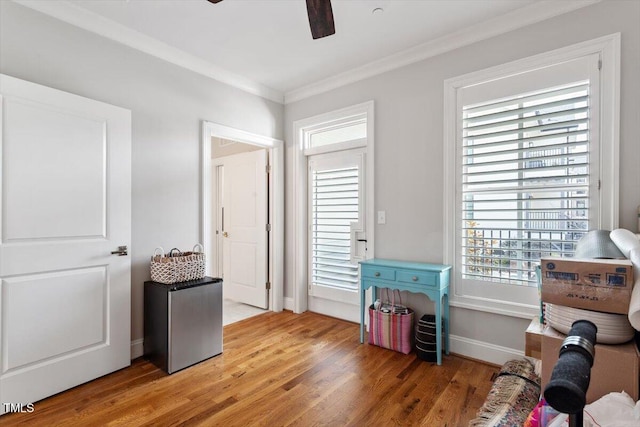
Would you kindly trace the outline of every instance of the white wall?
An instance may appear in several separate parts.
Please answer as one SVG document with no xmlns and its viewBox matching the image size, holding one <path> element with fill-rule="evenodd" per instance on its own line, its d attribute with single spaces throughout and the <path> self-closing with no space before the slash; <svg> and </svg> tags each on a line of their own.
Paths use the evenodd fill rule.
<svg viewBox="0 0 640 427">
<path fill-rule="evenodd" d="M 620 226 L 636 231 L 636 210 L 640 202 L 640 45 L 640 1 L 615 1 L 603 2 L 486 40 L 316 96 L 285 106 L 285 128 L 287 145 L 287 205 L 286 210 L 287 238 L 285 259 L 293 259 L 292 233 L 293 229 L 292 176 L 294 152 L 292 131 L 293 121 L 370 100 L 375 100 L 375 141 L 376 145 L 375 184 L 375 210 L 386 210 L 386 224 L 375 226 L 376 257 L 442 263 L 443 255 L 443 83 L 445 79 L 617 32 L 622 32 L 622 86 L 620 194 Z M 458 308 L 452 308 L 451 319 L 454 351 L 499 363 L 514 354 L 524 352 L 524 333 L 529 320 Z M 410 305 L 416 308 L 432 312 L 432 305 L 424 296 L 412 295 Z M 285 288 L 285 297 L 293 297 L 293 284 L 288 278 Z M 293 277 L 293 271 L 288 264 L 286 278 Z"/>
<path fill-rule="evenodd" d="M 282 140 L 283 110 L 282 106 L 173 65 L 8 1 L 0 1 L 0 72 L 19 78 L 127 108 L 132 111 L 132 237 L 130 254 L 132 258 L 132 340 L 141 340 L 143 336 L 143 282 L 149 279 L 149 258 L 156 246 L 190 249 L 199 239 L 200 210 L 199 194 L 201 121 L 206 120 Z"/>
</svg>

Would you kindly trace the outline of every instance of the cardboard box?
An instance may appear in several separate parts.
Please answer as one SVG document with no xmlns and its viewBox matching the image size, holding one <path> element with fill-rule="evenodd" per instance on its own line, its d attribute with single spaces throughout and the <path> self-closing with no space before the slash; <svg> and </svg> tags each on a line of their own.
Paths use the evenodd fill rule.
<svg viewBox="0 0 640 427">
<path fill-rule="evenodd" d="M 526 331 L 525 336 L 525 355 L 531 357 L 538 359 L 542 359 L 542 353 L 541 349 L 542 345 L 542 337 L 544 326 L 540 322 L 538 316 L 534 317 Z"/>
<path fill-rule="evenodd" d="M 591 378 L 589 387 L 587 391 L 587 403 L 590 403 L 611 392 L 617 392 L 626 391 L 635 402 L 639 399 L 640 391 L 640 355 L 634 341 L 625 344 L 611 345 L 595 344 L 595 351 L 594 364 L 591 370 Z M 542 339 L 542 393 L 550 379 L 552 371 L 558 359 L 558 352 L 566 335 L 562 334 L 549 326 L 544 328 Z"/>
<path fill-rule="evenodd" d="M 543 302 L 584 309 L 610 313 L 628 314 L 629 304 L 634 281 L 632 263 L 628 260 L 599 259 L 595 260 L 560 258 L 541 258 L 542 286 L 541 298 Z"/>
</svg>

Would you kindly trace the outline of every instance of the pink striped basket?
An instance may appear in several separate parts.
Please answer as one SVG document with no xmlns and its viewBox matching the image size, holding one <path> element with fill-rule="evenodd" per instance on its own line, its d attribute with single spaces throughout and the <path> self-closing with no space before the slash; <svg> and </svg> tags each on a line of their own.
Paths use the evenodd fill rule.
<svg viewBox="0 0 640 427">
<path fill-rule="evenodd" d="M 400 304 L 395 304 L 395 290 L 392 294 L 392 303 L 383 303 L 376 309 L 373 304 L 369 308 L 369 343 L 378 346 L 407 354 L 411 352 L 414 320 L 414 311 L 410 308 L 404 306 Z"/>
</svg>

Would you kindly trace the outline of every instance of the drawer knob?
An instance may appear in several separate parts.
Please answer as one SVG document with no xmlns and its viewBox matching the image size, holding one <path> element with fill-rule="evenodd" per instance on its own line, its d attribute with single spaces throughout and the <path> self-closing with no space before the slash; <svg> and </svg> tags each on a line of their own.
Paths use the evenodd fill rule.
<svg viewBox="0 0 640 427">
<path fill-rule="evenodd" d="M 412 279 L 413 281 L 417 281 L 418 279 L 418 277 L 417 276 L 413 276 Z"/>
<path fill-rule="evenodd" d="M 376 272 L 373 274 L 377 277 L 381 276 L 380 275 L 380 272 Z"/>
</svg>

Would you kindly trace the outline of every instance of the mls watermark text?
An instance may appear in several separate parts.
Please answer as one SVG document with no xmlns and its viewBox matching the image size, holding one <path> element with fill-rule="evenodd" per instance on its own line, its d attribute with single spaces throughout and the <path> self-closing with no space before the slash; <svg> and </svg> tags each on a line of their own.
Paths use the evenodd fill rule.
<svg viewBox="0 0 640 427">
<path fill-rule="evenodd" d="M 31 413 L 35 411 L 35 407 L 33 403 L 29 403 L 25 404 L 21 403 L 9 403 L 3 402 L 2 405 L 5 413 Z"/>
</svg>

